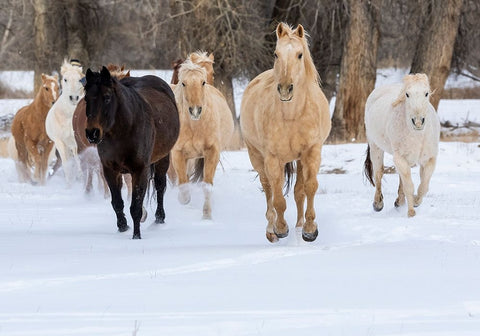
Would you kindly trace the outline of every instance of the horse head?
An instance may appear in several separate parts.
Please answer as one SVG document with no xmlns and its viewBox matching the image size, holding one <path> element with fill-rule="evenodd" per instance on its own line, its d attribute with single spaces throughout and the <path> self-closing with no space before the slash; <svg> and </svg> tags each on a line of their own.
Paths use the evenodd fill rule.
<svg viewBox="0 0 480 336">
<path fill-rule="evenodd" d="M 214 71 L 213 67 L 214 59 L 214 54 L 212 53 L 208 54 L 207 52 L 203 51 L 197 51 L 192 53 L 186 58 L 192 61 L 193 63 L 198 65 L 206 70 L 207 78 L 206 82 L 211 85 L 215 84 L 214 83 Z"/>
<path fill-rule="evenodd" d="M 40 92 L 42 99 L 43 103 L 48 106 L 52 106 L 58 98 L 59 97 L 59 93 L 58 76 L 51 76 L 43 74 L 41 75 L 42 83 L 42 87 L 40 88 Z"/>
<path fill-rule="evenodd" d="M 61 67 L 62 82 L 62 95 L 68 98 L 68 100 L 71 104 L 76 105 L 83 95 L 84 90 L 83 89 L 82 78 L 83 80 L 83 70 L 81 66 L 76 64 L 72 64 L 65 60 Z"/>
<path fill-rule="evenodd" d="M 396 101 L 392 104 L 395 106 L 402 102 L 404 103 L 406 121 L 407 125 L 411 125 L 415 131 L 420 131 L 424 129 L 426 119 L 429 108 L 429 98 L 432 92 L 431 92 L 428 78 L 426 74 L 411 74 L 405 76 L 403 80 L 403 86 L 400 94 Z"/>
<path fill-rule="evenodd" d="M 181 85 L 181 104 L 188 107 L 189 114 L 192 120 L 199 120 L 201 115 L 205 99 L 205 86 L 207 79 L 207 72 L 204 68 L 192 62 L 191 60 L 187 59 L 181 66 L 179 73 L 179 82 Z"/>
<path fill-rule="evenodd" d="M 105 132 L 108 132 L 112 128 L 115 121 L 115 112 L 118 106 L 113 85 L 114 87 L 114 80 L 105 65 L 100 72 L 94 72 L 88 69 L 86 73 L 85 96 L 87 121 L 86 136 L 89 142 L 95 144 L 99 144 L 103 139 Z"/>
<path fill-rule="evenodd" d="M 280 23 L 276 28 L 277 42 L 275 51 L 274 74 L 275 80 L 277 84 L 277 91 L 281 101 L 287 102 L 293 99 L 295 88 L 300 87 L 308 71 L 307 66 L 313 67 L 315 74 L 316 71 L 313 65 L 307 43 L 303 26 L 299 24 L 297 28 L 293 29 L 284 23 Z M 311 66 L 308 62 L 312 62 Z"/>
</svg>

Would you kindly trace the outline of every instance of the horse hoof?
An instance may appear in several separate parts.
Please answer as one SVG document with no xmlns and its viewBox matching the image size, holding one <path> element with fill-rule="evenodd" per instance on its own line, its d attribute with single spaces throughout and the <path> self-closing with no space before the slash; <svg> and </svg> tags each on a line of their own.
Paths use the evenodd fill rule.
<svg viewBox="0 0 480 336">
<path fill-rule="evenodd" d="M 165 222 L 164 218 L 156 218 L 155 223 L 156 224 L 164 224 Z"/>
<path fill-rule="evenodd" d="M 274 227 L 274 232 L 277 237 L 281 239 L 282 238 L 283 238 L 287 237 L 289 233 L 289 229 L 287 225 L 286 230 L 286 232 L 282 233 L 276 231 Z"/>
<path fill-rule="evenodd" d="M 130 229 L 131 228 L 127 225 L 123 226 L 118 227 L 118 231 L 120 232 L 124 232 Z"/>
<path fill-rule="evenodd" d="M 266 237 L 269 242 L 274 243 L 278 242 L 279 240 L 278 236 L 274 233 L 270 232 L 266 232 Z"/>
<path fill-rule="evenodd" d="M 307 242 L 314 242 L 318 235 L 318 228 L 312 233 L 310 233 L 302 232 L 302 236 L 303 240 Z"/>
<path fill-rule="evenodd" d="M 402 204 L 403 206 L 403 202 L 402 202 L 397 199 L 394 203 L 394 206 L 397 208 L 401 206 Z"/>
<path fill-rule="evenodd" d="M 383 202 L 379 203 L 380 204 L 373 203 L 373 209 L 377 212 L 378 212 L 382 210 L 384 206 Z"/>
<path fill-rule="evenodd" d="M 409 217 L 414 217 L 416 214 L 415 210 L 411 209 L 412 210 L 408 210 L 408 217 L 411 218 Z"/>
<path fill-rule="evenodd" d="M 133 240 L 140 239 L 141 239 L 141 237 L 140 233 L 136 234 L 133 234 L 132 238 Z"/>
</svg>

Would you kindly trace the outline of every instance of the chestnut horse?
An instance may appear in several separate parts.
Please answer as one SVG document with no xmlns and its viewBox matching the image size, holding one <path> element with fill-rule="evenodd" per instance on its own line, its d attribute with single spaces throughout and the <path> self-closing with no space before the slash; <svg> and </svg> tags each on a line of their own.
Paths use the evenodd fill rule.
<svg viewBox="0 0 480 336">
<path fill-rule="evenodd" d="M 274 67 L 260 74 L 250 82 L 244 92 L 241 107 L 241 128 L 252 165 L 258 173 L 265 193 L 267 205 L 266 217 L 268 221 L 266 232 L 267 239 L 272 243 L 288 235 L 289 229 L 284 217 L 286 205 L 282 189 L 285 180 L 284 172 L 289 179 L 293 173 L 293 160 L 297 162 L 297 177 L 294 192 L 297 209 L 297 228 L 303 227 L 302 236 L 305 241 L 314 241 L 319 233 L 315 221 L 314 197 L 318 187 L 317 174 L 320 166 L 322 146 L 328 135 L 331 127 L 328 102 L 319 85 L 319 76 L 311 57 L 304 29 L 300 24 L 295 30 L 281 22 L 276 29 L 277 38 Z M 304 216 L 304 208 L 305 196 L 307 200 L 307 208 Z"/>
<path fill-rule="evenodd" d="M 196 162 L 193 176 L 203 177 L 203 187 L 205 198 L 203 209 L 203 219 L 211 219 L 211 208 L 210 199 L 213 186 L 213 180 L 216 168 L 219 161 L 220 151 L 224 150 L 232 137 L 234 124 L 231 112 L 223 95 L 215 88 L 207 83 L 207 70 L 189 59 L 181 65 L 179 73 L 179 84 L 175 86 L 174 91 L 180 117 L 181 124 L 179 137 L 172 151 L 172 164 L 178 177 L 179 189 L 179 201 L 183 204 L 190 202 L 189 183 L 187 164 L 193 158 Z"/>
<path fill-rule="evenodd" d="M 133 239 L 141 239 L 140 222 L 142 215 L 142 207 L 149 180 L 153 176 L 157 199 L 157 207 L 155 215 L 155 223 L 163 223 L 165 218 L 163 198 L 166 187 L 166 174 L 169 164 L 169 154 L 178 137 L 180 125 L 174 94 L 166 82 L 156 76 L 128 77 L 119 80 L 112 76 L 105 66 L 99 73 L 87 69 L 85 92 L 87 122 L 86 135 L 89 142 L 96 144 L 105 176 L 112 196 L 112 205 L 117 217 L 117 226 L 120 233 L 129 229 L 123 210 L 124 204 L 121 194 L 122 181 L 121 174 L 131 173 L 133 190 L 130 211 L 134 226 Z"/>
<path fill-rule="evenodd" d="M 12 122 L 11 131 L 14 138 L 17 155 L 16 166 L 20 181 L 45 184 L 48 165 L 48 159 L 53 147 L 53 143 L 47 135 L 45 127 L 45 120 L 48 112 L 59 96 L 59 92 L 58 77 L 41 74 L 42 84 L 35 97 L 32 103 L 20 109 L 16 114 Z M 32 178 L 31 172 L 32 164 L 34 168 L 34 173 Z"/>
<path fill-rule="evenodd" d="M 86 137 L 85 131 L 87 123 L 86 108 L 86 104 L 84 98 L 82 98 L 77 105 L 72 118 L 72 125 L 78 152 L 80 159 L 80 163 L 85 183 L 85 191 L 88 195 L 92 191 L 93 187 L 92 182 L 95 175 L 100 183 L 98 184 L 103 186 L 104 193 L 104 197 L 108 199 L 109 193 L 108 186 L 105 180 L 101 166 L 100 158 L 96 149 L 96 145 L 90 143 Z M 108 64 L 107 67 L 111 75 L 119 79 L 130 76 L 130 71 L 125 70 L 125 67 L 112 64 Z M 125 173 L 124 177 L 128 191 L 128 198 L 131 199 L 131 176 Z"/>
</svg>

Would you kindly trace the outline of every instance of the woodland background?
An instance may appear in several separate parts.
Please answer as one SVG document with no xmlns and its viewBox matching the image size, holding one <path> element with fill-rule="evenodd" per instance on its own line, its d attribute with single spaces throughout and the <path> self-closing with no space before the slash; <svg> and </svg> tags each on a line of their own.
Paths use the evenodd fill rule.
<svg viewBox="0 0 480 336">
<path fill-rule="evenodd" d="M 215 84 L 226 96 L 234 113 L 232 78 L 251 79 L 261 72 L 272 67 L 275 38 L 274 30 L 278 22 L 284 21 L 294 26 L 301 23 L 308 32 L 312 55 L 322 80 L 322 87 L 328 98 L 336 96 L 330 142 L 365 141 L 363 114 L 365 100 L 375 85 L 376 69 L 382 67 L 396 67 L 409 68 L 411 72 L 426 72 L 436 93 L 432 97 L 432 102 L 436 108 L 440 98 L 480 98 L 480 90 L 470 89 L 442 91 L 447 77 L 452 72 L 476 80 L 480 79 L 480 0 L 428 0 L 424 1 L 402 0 L 267 0 L 171 0 L 167 1 L 137 0 L 1 0 L 0 5 L 0 70 L 34 70 L 36 79 L 44 72 L 58 71 L 63 58 L 78 58 L 84 66 L 96 69 L 107 63 L 123 64 L 132 69 L 168 69 L 173 61 L 197 50 L 213 52 L 215 56 Z M 0 89 L 0 97 L 23 94 L 9 92 L 5 87 Z"/>
</svg>

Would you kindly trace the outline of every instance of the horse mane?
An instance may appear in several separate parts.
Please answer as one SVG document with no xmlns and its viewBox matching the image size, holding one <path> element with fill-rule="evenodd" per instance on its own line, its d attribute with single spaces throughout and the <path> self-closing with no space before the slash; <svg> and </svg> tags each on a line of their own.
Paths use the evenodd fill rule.
<svg viewBox="0 0 480 336">
<path fill-rule="evenodd" d="M 125 70 L 125 65 L 120 66 L 115 64 L 109 63 L 107 66 L 108 71 L 110 72 L 111 76 L 116 78 L 120 80 L 121 79 L 125 77 L 130 77 L 130 70 Z"/>
<path fill-rule="evenodd" d="M 429 92 L 430 94 L 434 93 L 430 90 L 430 87 L 429 80 L 427 75 L 423 73 L 417 73 L 415 74 L 409 74 L 404 76 L 403 81 L 403 85 L 399 95 L 396 100 L 392 103 L 392 106 L 395 107 L 401 103 L 405 101 L 406 98 L 405 93 L 406 95 L 406 90 L 414 84 L 417 83 L 422 83 L 428 87 L 429 88 Z"/>
<path fill-rule="evenodd" d="M 311 55 L 308 42 L 309 34 L 304 30 L 303 26 L 299 24 L 295 29 L 290 25 L 286 23 L 282 22 L 278 25 L 281 25 L 282 35 L 280 36 L 277 35 L 277 39 L 283 38 L 286 36 L 290 39 L 296 40 L 300 41 L 303 46 L 304 51 L 303 56 L 306 74 L 307 78 L 311 80 L 320 85 L 321 81 L 319 74 L 316 68 Z M 301 31 L 301 36 L 299 36 L 299 31 Z M 278 27 L 277 32 L 278 34 Z"/>
<path fill-rule="evenodd" d="M 197 64 L 205 62 L 205 63 L 209 63 L 213 64 L 214 62 L 214 56 L 212 52 L 209 56 L 208 53 L 209 52 L 198 50 L 194 52 L 189 54 L 187 58 L 188 59 Z"/>
<path fill-rule="evenodd" d="M 181 64 L 179 72 L 179 81 L 182 81 L 186 72 L 198 72 L 202 74 L 202 76 L 206 78 L 207 74 L 206 70 L 202 67 L 199 65 L 195 63 L 189 58 L 186 61 Z"/>
<path fill-rule="evenodd" d="M 61 67 L 60 72 L 62 75 L 62 76 L 68 71 L 76 71 L 80 73 L 83 73 L 83 69 L 82 66 L 75 64 L 73 65 L 66 59 L 65 58 Z"/>
</svg>

